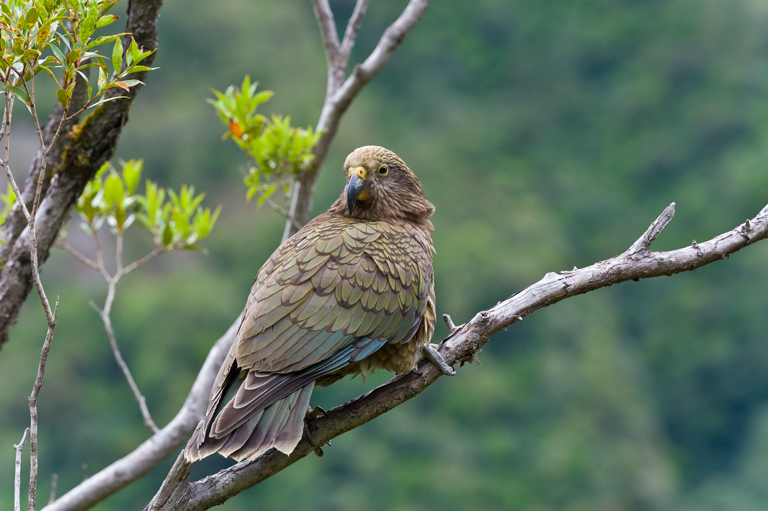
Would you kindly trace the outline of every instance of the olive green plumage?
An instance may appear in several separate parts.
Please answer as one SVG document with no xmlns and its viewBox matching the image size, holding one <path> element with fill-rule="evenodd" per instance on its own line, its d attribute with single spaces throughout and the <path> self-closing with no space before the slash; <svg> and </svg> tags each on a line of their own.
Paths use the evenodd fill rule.
<svg viewBox="0 0 768 511">
<path fill-rule="evenodd" d="M 382 368 L 400 373 L 412 370 L 420 357 L 420 348 L 429 342 L 434 330 L 435 313 L 430 216 L 435 209 L 425 198 L 419 180 L 397 155 L 378 146 L 366 146 L 351 152 L 343 166 L 348 183 L 339 199 L 324 213 L 314 219 L 275 251 L 258 273 L 247 302 L 246 311 L 235 340 L 216 378 L 206 416 L 197 428 L 185 451 L 188 459 L 195 460 L 216 452 L 239 460 L 256 457 L 273 446 L 289 455 L 301 439 L 304 418 L 314 384 L 325 386 L 346 375 Z"/>
</svg>

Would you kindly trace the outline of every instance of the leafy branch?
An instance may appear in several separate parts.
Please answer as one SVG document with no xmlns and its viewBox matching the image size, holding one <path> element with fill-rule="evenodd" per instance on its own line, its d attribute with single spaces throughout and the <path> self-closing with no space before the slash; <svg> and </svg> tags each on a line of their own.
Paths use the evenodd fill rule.
<svg viewBox="0 0 768 511">
<path fill-rule="evenodd" d="M 222 138 L 231 138 L 245 154 L 248 167 L 244 180 L 248 188 L 247 199 L 257 196 L 259 206 L 265 203 L 290 220 L 294 222 L 288 212 L 288 202 L 293 181 L 309 168 L 314 160 L 313 149 L 322 134 L 309 127 L 305 129 L 290 126 L 290 116 L 272 115 L 270 119 L 256 112 L 258 107 L 274 96 L 272 91 L 257 92 L 258 82 L 251 82 L 249 76 L 245 77 L 240 87 L 229 86 L 224 93 L 212 90 L 216 98 L 207 101 L 214 106 L 217 114 L 228 130 Z M 281 190 L 287 208 L 282 208 L 270 198 L 276 190 Z"/>
</svg>

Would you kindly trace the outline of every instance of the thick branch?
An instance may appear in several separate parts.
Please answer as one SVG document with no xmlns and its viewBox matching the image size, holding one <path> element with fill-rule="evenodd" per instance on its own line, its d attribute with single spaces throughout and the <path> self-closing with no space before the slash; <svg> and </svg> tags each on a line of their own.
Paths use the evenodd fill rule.
<svg viewBox="0 0 768 511">
<path fill-rule="evenodd" d="M 70 130 L 67 136 L 60 137 L 66 145 L 59 153 L 49 155 L 49 164 L 53 175 L 36 219 L 36 225 L 39 259 L 41 264 L 47 260 L 51 247 L 87 182 L 91 180 L 100 166 L 114 154 L 119 136 L 128 119 L 130 108 L 141 86 L 137 85 L 127 93 L 112 89 L 107 95 L 127 95 L 128 99 L 108 102 L 101 105 L 79 125 Z M 16 320 L 21 306 L 32 288 L 32 273 L 28 229 L 24 229 L 4 250 L 7 259 L 0 273 L 0 350 L 8 338 L 8 333 Z M 132 33 L 138 44 L 146 49 L 157 49 L 157 20 L 162 0 L 131 0 L 128 6 L 126 31 Z M 145 80 L 146 71 L 130 77 Z M 155 57 L 154 53 L 144 61 L 148 67 Z M 28 186 L 37 185 L 36 180 L 27 179 Z M 3 240 L 13 233 L 2 233 Z M 22 194 L 26 197 L 28 193 L 25 189 Z"/>
<path fill-rule="evenodd" d="M 205 412 L 211 388 L 215 377 L 230 347 L 240 323 L 240 316 L 214 345 L 204 363 L 183 406 L 171 422 L 129 454 L 90 477 L 43 509 L 47 511 L 81 511 L 89 509 L 116 492 L 132 483 L 143 476 L 186 443 Z"/>
<path fill-rule="evenodd" d="M 358 2 L 349 23 L 343 43 L 343 50 L 339 49 L 334 24 L 333 31 L 336 47 L 336 53 L 329 53 L 325 27 L 327 23 L 324 11 L 319 11 L 318 18 L 329 62 L 329 76 L 326 97 L 316 129 L 323 132 L 313 151 L 314 159 L 312 167 L 301 175 L 295 186 L 290 209 L 290 216 L 303 226 L 310 218 L 316 180 L 337 131 L 341 118 L 353 100 L 364 86 L 368 84 L 380 71 L 400 44 L 420 19 L 429 4 L 429 0 L 411 0 L 398 19 L 387 28 L 370 56 L 361 64 L 356 66 L 352 74 L 339 86 L 340 81 L 335 79 L 342 64 L 341 73 L 342 78 L 349 54 L 352 48 L 357 31 L 364 15 L 367 2 Z M 288 221 L 282 238 L 286 239 L 298 230 Z M 313 0 L 317 14 L 319 6 L 328 5 L 326 0 Z"/>
<path fill-rule="evenodd" d="M 674 274 L 694 269 L 727 257 L 744 247 L 768 236 L 768 205 L 753 219 L 705 243 L 668 252 L 650 252 L 638 257 L 637 244 L 650 245 L 675 213 L 671 204 L 639 240 L 623 254 L 582 269 L 548 274 L 541 280 L 488 310 L 480 312 L 468 323 L 455 327 L 449 317 L 445 319 L 452 333 L 440 345 L 440 353 L 449 365 L 471 361 L 493 334 L 539 309 L 558 302 L 566 298 L 625 281 Z M 217 505 L 288 467 L 315 450 L 304 439 L 289 457 L 272 449 L 253 462 L 244 461 L 196 482 L 189 482 L 189 467 L 178 461 L 158 494 L 146 509 L 150 511 L 173 510 L 200 511 Z M 315 445 L 320 445 L 379 416 L 417 395 L 444 374 L 430 362 L 422 361 L 419 366 L 420 376 L 411 373 L 399 375 L 374 390 L 328 412 L 327 417 L 317 418 L 308 425 Z"/>
</svg>

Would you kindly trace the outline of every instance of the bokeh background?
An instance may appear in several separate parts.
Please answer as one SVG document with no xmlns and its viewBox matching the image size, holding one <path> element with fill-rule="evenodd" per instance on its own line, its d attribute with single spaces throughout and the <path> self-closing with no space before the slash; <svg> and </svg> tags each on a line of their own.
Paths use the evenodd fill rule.
<svg viewBox="0 0 768 511">
<path fill-rule="evenodd" d="M 395 150 L 415 169 L 434 205 L 437 310 L 459 323 L 551 272 L 581 267 L 624 251 L 672 200 L 678 214 L 653 247 L 660 251 L 711 238 L 755 215 L 768 200 L 768 4 L 760 0 L 483 0 L 474 2 L 436 1 L 381 73 L 361 94 L 345 117 L 318 184 L 314 214 L 323 211 L 343 189 L 341 165 L 346 154 L 360 145 L 379 144 Z M 696 272 L 610 287 L 541 310 L 491 339 L 477 365 L 467 366 L 394 411 L 334 441 L 323 458 L 311 457 L 226 503 L 222 509 L 413 510 L 759 510 L 768 503 L 768 243 L 761 243 Z M 231 141 L 220 141 L 224 130 L 205 98 L 248 75 L 276 93 L 262 112 L 290 114 L 295 125 L 315 125 L 324 96 L 326 63 L 309 1 L 166 0 L 160 19 L 160 52 L 120 142 L 117 159 L 144 158 L 146 176 L 176 190 L 185 182 L 207 192 L 206 205 L 224 204 L 217 228 L 204 244 L 210 253 L 166 254 L 120 283 L 113 319 L 122 350 L 158 424 L 165 425 L 178 410 L 210 346 L 240 311 L 256 271 L 280 241 L 284 221 L 269 209 L 246 203 L 241 177 L 242 157 Z M 131 450 L 149 436 L 89 301 L 104 302 L 105 288 L 99 275 L 57 250 L 43 269 L 48 296 L 61 295 L 59 322 L 40 402 L 41 502 L 46 502 L 51 472 L 59 474 L 59 494 L 81 481 L 84 463 L 92 474 Z M 0 503 L 12 505 L 13 447 L 28 422 L 26 398 L 31 390 L 45 326 L 38 300 L 32 294 L 0 358 Z M 406 1 L 372 1 L 351 61 L 363 60 Z M 101 510 L 140 510 L 154 494 L 170 465 L 171 459 L 142 480 L 96 507 Z M 353 379 L 315 393 L 314 402 L 330 408 L 387 379 L 379 374 L 364 383 Z M 18 114 L 16 169 L 25 169 L 32 135 Z M 202 476 L 230 464 L 217 456 L 196 466 L 193 476 Z M 150 249 L 147 236 L 137 231 L 127 251 L 136 258 Z M 352 12 L 353 0 L 332 1 L 340 27 Z M 92 250 L 73 222 L 69 233 L 84 251 Z"/>
</svg>

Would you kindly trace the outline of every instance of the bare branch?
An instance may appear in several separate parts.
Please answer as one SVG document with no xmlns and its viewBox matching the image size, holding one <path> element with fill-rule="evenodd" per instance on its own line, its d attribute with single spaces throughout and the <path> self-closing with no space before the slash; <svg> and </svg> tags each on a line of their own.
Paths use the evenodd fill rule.
<svg viewBox="0 0 768 511">
<path fill-rule="evenodd" d="M 650 246 L 674 216 L 675 212 L 675 203 L 673 202 L 667 207 L 657 219 L 653 222 L 642 236 L 629 248 L 628 253 L 635 254 L 641 256 L 645 254 L 649 250 Z"/>
<path fill-rule="evenodd" d="M 297 222 L 295 218 L 292 217 L 288 211 L 275 202 L 270 197 L 266 195 L 261 195 L 264 199 L 266 204 L 276 212 L 287 219 L 293 226 L 293 228 L 297 230 L 301 229 L 302 225 Z"/>
<path fill-rule="evenodd" d="M 457 327 L 446 317 L 451 333 L 439 346 L 439 353 L 449 366 L 474 360 L 478 352 L 493 334 L 520 320 L 526 315 L 567 298 L 621 282 L 672 274 L 692 270 L 727 257 L 740 249 L 768 236 L 768 205 L 757 216 L 734 229 L 695 247 L 687 247 L 667 252 L 649 252 L 638 258 L 635 244 L 623 254 L 579 270 L 566 271 L 561 274 L 549 273 L 541 280 L 488 310 L 480 312 L 469 322 Z M 219 504 L 281 471 L 315 450 L 304 438 L 292 454 L 287 457 L 273 448 L 253 462 L 243 461 L 196 482 L 189 482 L 189 467 L 178 461 L 153 501 L 147 506 L 146 511 L 173 510 L 200 511 Z M 308 428 L 315 445 L 322 444 L 381 415 L 417 395 L 443 375 L 442 371 L 430 362 L 422 361 L 418 368 L 422 376 L 411 373 L 398 375 L 374 390 L 327 412 L 327 417 L 319 417 L 309 423 Z M 649 246 L 671 219 L 673 210 L 672 204 L 654 223 L 642 238 Z"/>
<path fill-rule="evenodd" d="M 171 422 L 129 454 L 93 475 L 46 507 L 43 511 L 83 511 L 91 508 L 111 495 L 142 477 L 185 444 L 205 412 L 214 379 L 233 341 L 241 321 L 242 313 L 224 335 L 215 342 L 194 382 L 183 406 Z"/>
<path fill-rule="evenodd" d="M 374 50 L 366 60 L 355 68 L 352 74 L 342 83 L 349 53 L 344 60 L 342 52 L 338 51 L 338 40 L 333 24 L 333 36 L 330 36 L 328 19 L 333 20 L 326 0 L 312 0 L 323 37 L 329 67 L 326 97 L 317 126 L 315 131 L 322 133 L 313 151 L 314 158 L 312 167 L 301 175 L 295 185 L 289 213 L 300 225 L 305 225 L 310 218 L 316 180 L 338 129 L 341 118 L 359 91 L 378 74 L 393 53 L 423 15 L 430 0 L 411 0 L 398 19 L 386 29 Z M 364 15 L 367 3 L 359 1 L 348 25 L 344 41 L 349 52 L 351 51 L 357 31 Z M 285 226 L 283 241 L 297 231 L 297 230 L 289 220 Z M 333 47 L 334 35 L 337 47 Z M 326 41 L 331 37 L 331 45 Z"/>
<path fill-rule="evenodd" d="M 29 428 L 26 428 L 24 432 L 21 440 L 18 445 L 14 444 L 14 449 L 16 450 L 15 463 L 14 492 L 14 511 L 20 511 L 21 508 L 20 503 L 21 470 L 21 461 L 23 448 L 26 442 L 27 436 L 29 432 Z"/>
<path fill-rule="evenodd" d="M 147 263 L 159 255 L 164 254 L 167 250 L 163 247 L 158 247 L 151 252 L 140 259 L 132 263 L 127 266 L 122 270 L 121 275 L 123 276 L 127 274 L 141 266 Z"/>
<path fill-rule="evenodd" d="M 333 68 L 340 49 L 336 25 L 328 0 L 312 0 L 313 9 L 319 26 L 329 68 Z"/>
<path fill-rule="evenodd" d="M 42 349 L 37 376 L 34 383 L 32 392 L 28 400 L 30 411 L 30 474 L 28 498 L 28 511 L 35 511 L 38 470 L 37 444 L 38 430 L 37 400 L 43 384 L 48 355 L 56 326 L 56 320 L 59 301 L 58 296 L 51 316 L 48 322 L 48 329 Z M 39 282 L 39 273 L 35 272 L 35 278 Z"/>
<path fill-rule="evenodd" d="M 357 35 L 360 29 L 368 4 L 368 0 L 357 0 L 355 7 L 347 25 L 344 37 L 341 44 L 341 51 L 347 62 L 355 43 Z M 344 64 L 346 69 L 346 61 Z"/>
<path fill-rule="evenodd" d="M 66 240 L 61 240 L 55 244 L 55 247 L 64 250 L 70 254 L 82 263 L 97 271 L 100 271 L 99 267 L 97 263 L 81 253 L 67 243 Z"/>
<path fill-rule="evenodd" d="M 140 391 L 119 349 L 109 314 L 106 308 L 102 310 L 97 307 L 92 301 L 91 305 L 98 313 L 101 318 L 108 336 L 115 360 L 123 373 L 139 405 L 140 409 L 145 424 L 155 435 L 160 431 L 153 420 L 146 404 L 146 398 Z M 111 293 L 107 296 L 114 296 L 114 284 L 110 283 L 110 289 Z"/>
</svg>

